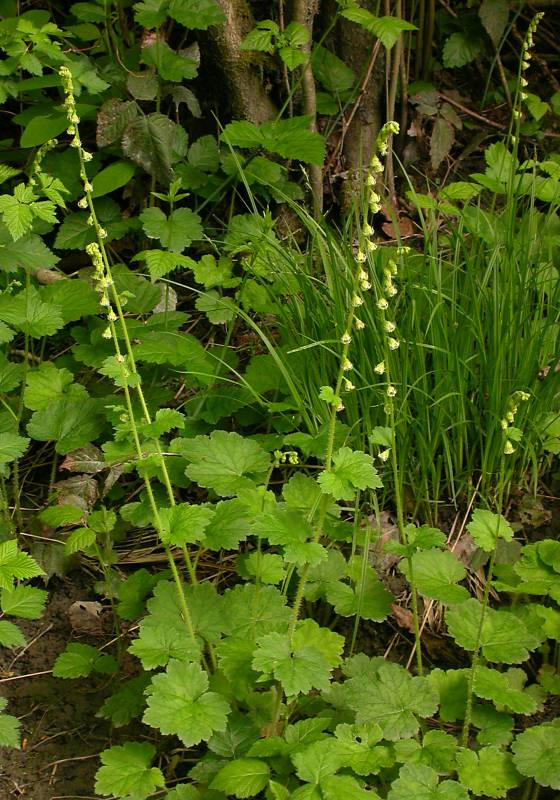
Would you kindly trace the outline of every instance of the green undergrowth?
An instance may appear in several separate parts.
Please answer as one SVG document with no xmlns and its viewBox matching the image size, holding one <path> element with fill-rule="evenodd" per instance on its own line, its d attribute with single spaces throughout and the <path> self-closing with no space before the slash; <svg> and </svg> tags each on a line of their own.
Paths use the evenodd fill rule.
<svg viewBox="0 0 560 800">
<path fill-rule="evenodd" d="M 97 713 L 118 729 L 141 720 L 143 736 L 102 750 L 93 790 L 102 797 L 183 800 L 265 797 L 269 800 L 533 798 L 560 787 L 560 728 L 555 712 L 560 694 L 560 542 L 531 539 L 505 516 L 518 487 L 536 489 L 560 448 L 558 416 L 558 162 L 520 159 L 518 116 L 506 140 L 487 147 L 485 171 L 426 195 L 409 186 L 423 229 L 422 241 L 382 243 L 375 228 L 381 208 L 379 180 L 397 124 L 382 127 L 355 212 L 341 228 L 309 216 L 281 175 L 259 194 L 239 149 L 257 147 L 289 158 L 300 129 L 301 161 L 321 161 L 320 140 L 299 122 L 259 131 L 227 126 L 219 154 L 217 141 L 166 148 L 169 164 L 144 161 L 152 190 L 148 205 L 124 219 L 116 202 L 101 193 L 99 165 L 84 144 L 78 63 L 61 55 L 54 85 L 59 86 L 67 150 L 49 138 L 23 167 L 1 166 L 0 421 L 0 644 L 8 649 L 26 646 L 21 621 L 40 619 L 48 594 L 37 584 L 81 555 L 97 564 L 102 575 L 94 590 L 112 605 L 118 642 L 103 650 L 72 640 L 52 664 L 56 679 L 111 680 L 109 695 Z M 192 206 L 186 166 L 212 151 L 238 188 L 218 233 Z M 409 666 L 362 652 L 373 625 L 406 619 Z M 101 120 L 101 139 L 130 155 L 128 127 L 110 139 L 125 117 L 136 133 L 164 126 L 159 116 L 119 106 Z M 122 572 L 118 554 L 135 544 L 138 531 L 149 534 L 168 560 L 165 569 Z M 422 643 L 421 630 L 436 611 L 456 662 L 435 664 Z M 463 511 L 468 555 L 459 556 L 448 532 L 437 527 L 441 500 Z M 18 747 L 21 725 L 1 700 L 0 744 Z M 180 23 L 178 3 L 136 9 L 148 27 L 168 10 Z M 294 224 L 287 234 L 267 205 L 281 199 Z M 164 48 L 158 73 L 177 75 L 178 63 Z M 48 553 L 32 544 L 46 528 L 57 531 Z M 210 2 L 198 4 L 208 25 L 220 10 Z M 382 510 L 390 509 L 396 529 L 388 534 Z M 61 156 L 75 164 L 66 183 Z M 187 177 L 166 180 L 172 167 Z M 521 116 L 522 89 L 514 107 Z M 45 490 L 32 490 L 40 475 Z"/>
</svg>

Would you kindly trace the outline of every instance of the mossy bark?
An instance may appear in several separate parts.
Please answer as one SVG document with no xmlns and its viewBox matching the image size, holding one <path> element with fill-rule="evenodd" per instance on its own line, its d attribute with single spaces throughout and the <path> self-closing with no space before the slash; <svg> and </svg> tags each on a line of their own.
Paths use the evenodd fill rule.
<svg viewBox="0 0 560 800">
<path fill-rule="evenodd" d="M 218 57 L 216 61 L 222 75 L 225 87 L 229 90 L 232 115 L 237 118 L 246 119 L 256 124 L 272 119 L 276 116 L 277 110 L 263 84 L 262 73 L 256 61 L 254 53 L 241 51 L 240 46 L 245 36 L 255 25 L 248 3 L 243 0 L 217 0 L 226 17 L 225 23 L 212 27 L 211 33 Z"/>
</svg>

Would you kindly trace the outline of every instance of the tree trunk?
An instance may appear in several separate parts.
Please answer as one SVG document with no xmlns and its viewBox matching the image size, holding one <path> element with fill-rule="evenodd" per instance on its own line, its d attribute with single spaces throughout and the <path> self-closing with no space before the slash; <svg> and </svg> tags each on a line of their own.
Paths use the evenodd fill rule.
<svg viewBox="0 0 560 800">
<path fill-rule="evenodd" d="M 277 110 L 264 88 L 261 72 L 255 64 L 255 53 L 240 51 L 241 42 L 254 25 L 250 8 L 245 0 L 217 0 L 226 17 L 226 21 L 221 25 L 216 26 L 211 29 L 213 41 L 218 51 L 217 63 L 223 74 L 224 84 L 229 88 L 230 94 L 231 111 L 234 117 L 248 120 L 256 124 L 272 119 L 276 116 Z"/>
</svg>

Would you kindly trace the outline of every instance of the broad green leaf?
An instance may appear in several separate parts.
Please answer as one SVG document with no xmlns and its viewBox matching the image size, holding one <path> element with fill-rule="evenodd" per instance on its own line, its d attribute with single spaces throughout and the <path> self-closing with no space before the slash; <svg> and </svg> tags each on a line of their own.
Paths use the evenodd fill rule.
<svg viewBox="0 0 560 800">
<path fill-rule="evenodd" d="M 241 757 L 247 755 L 252 745 L 259 740 L 260 732 L 258 726 L 244 712 L 234 712 L 229 716 L 226 730 L 223 732 L 216 732 L 211 738 L 208 743 L 208 748 L 214 754 L 222 758 L 232 759 Z"/>
<path fill-rule="evenodd" d="M 270 770 L 266 762 L 252 758 L 240 758 L 227 763 L 219 772 L 212 782 L 210 788 L 238 798 L 246 798 L 255 796 L 265 788 L 268 782 Z"/>
<path fill-rule="evenodd" d="M 213 173 L 217 171 L 219 167 L 219 150 L 217 142 L 214 136 L 206 135 L 197 139 L 189 148 L 187 159 L 190 166 L 205 172 Z"/>
<path fill-rule="evenodd" d="M 162 39 L 156 38 L 146 47 L 142 47 L 142 59 L 146 65 L 155 67 L 159 76 L 164 80 L 181 83 L 182 81 L 192 79 L 197 76 L 198 62 L 189 57 L 189 50 L 176 52 Z"/>
<path fill-rule="evenodd" d="M 22 183 L 14 189 L 14 195 L 0 195 L 0 212 L 3 216 L 3 222 L 10 234 L 14 242 L 20 239 L 31 231 L 35 217 L 53 225 L 56 221 L 55 205 L 50 201 L 37 201 L 30 187 L 25 187 Z"/>
<path fill-rule="evenodd" d="M 381 664 L 374 675 L 368 675 L 366 682 L 363 675 L 351 678 L 346 682 L 345 691 L 349 704 L 357 713 L 358 724 L 374 721 L 381 726 L 385 738 L 392 741 L 414 736 L 420 727 L 417 717 L 428 717 L 434 714 L 438 705 L 438 694 L 426 678 L 412 677 L 402 666 L 392 663 Z"/>
<path fill-rule="evenodd" d="M 65 113 L 54 112 L 48 115 L 34 116 L 26 126 L 20 138 L 20 146 L 24 148 L 29 148 L 36 147 L 43 144 L 49 140 L 54 139 L 66 130 L 68 126 L 68 120 Z"/>
<path fill-rule="evenodd" d="M 341 752 L 344 752 L 345 766 L 348 766 L 359 775 L 366 776 L 379 773 L 382 768 L 392 766 L 394 758 L 389 748 L 385 746 L 376 746 L 383 736 L 380 726 L 374 722 L 363 725 L 338 724 L 335 730 L 335 735 L 342 745 Z"/>
<path fill-rule="evenodd" d="M 401 768 L 398 779 L 394 780 L 387 796 L 387 800 L 430 800 L 468 800 L 468 790 L 455 781 L 448 780 L 438 783 L 439 779 L 436 771 L 428 766 L 421 764 L 406 764 Z"/>
<path fill-rule="evenodd" d="M 527 777 L 532 777 L 540 785 L 560 790 L 560 720 L 550 722 L 529 728 L 518 735 L 512 746 L 514 763 L 521 774 Z"/>
<path fill-rule="evenodd" d="M 26 553 L 18 549 L 18 544 L 16 539 L 11 539 L 0 543 L 0 588 L 8 590 L 11 590 L 15 579 L 21 580 L 44 575 L 44 572 L 34 559 Z"/>
<path fill-rule="evenodd" d="M 315 78 L 322 84 L 327 91 L 335 93 L 339 92 L 343 92 L 351 88 L 356 80 L 354 72 L 340 59 L 333 53 L 320 45 L 316 45 L 313 50 L 311 62 Z"/>
<path fill-rule="evenodd" d="M 165 545 L 182 546 L 188 543 L 197 543 L 204 539 L 204 531 L 214 516 L 213 509 L 200 505 L 191 505 L 187 503 L 182 503 L 172 507 L 159 509 L 159 519 L 162 525 L 161 538 Z"/>
<path fill-rule="evenodd" d="M 439 196 L 444 199 L 451 201 L 455 201 L 458 200 L 466 202 L 478 196 L 482 190 L 481 187 L 475 184 L 463 181 L 455 181 L 448 184 L 440 190 Z"/>
<path fill-rule="evenodd" d="M 476 752 L 462 747 L 457 756 L 458 774 L 460 782 L 476 796 L 483 796 L 497 798 L 507 797 L 509 790 L 515 788 L 521 782 L 521 777 L 514 765 L 511 754 L 502 751 L 496 747 L 487 746 Z"/>
<path fill-rule="evenodd" d="M 472 721 L 474 726 L 479 729 L 477 736 L 478 743 L 482 746 L 488 745 L 500 747 L 509 745 L 513 737 L 513 717 L 509 714 L 503 712 L 499 712 L 492 706 L 486 704 L 482 705 L 475 705 L 473 709 Z"/>
<path fill-rule="evenodd" d="M 343 765 L 345 761 L 345 749 L 338 740 L 330 737 L 320 741 L 314 742 L 303 749 L 297 751 L 292 757 L 297 776 L 302 780 L 315 785 L 321 784 L 328 778 L 336 773 Z"/>
<path fill-rule="evenodd" d="M 279 509 L 259 516 L 255 519 L 253 531 L 256 535 L 268 539 L 270 544 L 284 546 L 284 559 L 289 563 L 293 563 L 300 567 L 309 564 L 313 567 L 327 558 L 327 552 L 323 546 L 314 540 L 314 530 L 303 514 L 294 509 L 286 508 Z"/>
<path fill-rule="evenodd" d="M 149 238 L 159 239 L 163 247 L 179 254 L 195 240 L 201 239 L 203 234 L 200 215 L 186 208 L 181 208 L 171 212 L 168 218 L 160 208 L 152 207 L 144 210 L 140 216 L 144 231 Z"/>
<path fill-rule="evenodd" d="M 75 449 L 83 446 L 97 438 L 103 428 L 104 423 L 99 413 L 98 401 L 83 395 L 81 399 L 72 397 L 57 400 L 40 410 L 34 412 L 27 426 L 27 431 L 32 438 L 41 441 L 55 441 L 55 451 L 63 455 Z"/>
<path fill-rule="evenodd" d="M 380 796 L 368 788 L 352 776 L 342 774 L 340 775 L 334 775 L 324 778 L 320 785 L 320 789 L 321 797 L 325 800 L 381 800 Z"/>
<path fill-rule="evenodd" d="M 157 439 L 175 429 L 183 429 L 185 423 L 185 419 L 183 414 L 175 409 L 167 408 L 160 408 L 156 411 L 155 418 L 150 422 L 143 422 L 138 425 L 138 430 L 139 436 L 143 439 Z"/>
<path fill-rule="evenodd" d="M 165 573 L 152 574 L 143 568 L 133 572 L 126 580 L 119 585 L 118 592 L 118 602 L 116 608 L 117 613 L 119 617 L 131 621 L 140 616 L 144 610 L 146 597 L 151 593 L 159 581 L 165 577 Z"/>
<path fill-rule="evenodd" d="M 386 619 L 390 612 L 394 597 L 385 587 L 372 569 L 368 569 L 365 578 L 357 580 L 354 588 L 340 582 L 332 583 L 326 590 L 326 599 L 334 608 L 336 613 L 342 616 L 353 616 L 358 613 L 362 619 L 380 622 Z"/>
<path fill-rule="evenodd" d="M 236 636 L 246 640 L 251 641 L 266 633 L 273 632 L 282 632 L 286 630 L 290 616 L 290 610 L 286 604 L 286 599 L 279 590 L 271 586 L 257 586 L 253 584 L 243 584 L 228 590 L 224 593 L 224 612 L 227 629 L 230 636 Z"/>
<path fill-rule="evenodd" d="M 136 170 L 135 165 L 128 161 L 117 161 L 106 167 L 96 174 L 92 181 L 93 188 L 91 193 L 93 198 L 104 196 L 124 186 L 130 182 Z"/>
<path fill-rule="evenodd" d="M 86 246 L 96 240 L 96 229 L 88 224 L 89 212 L 75 212 L 67 215 L 58 230 L 54 245 L 55 249 L 72 250 L 85 250 Z M 132 226 L 130 219 L 123 217 L 121 211 L 114 201 L 108 198 L 101 198 L 96 203 L 96 213 L 101 224 L 107 232 L 106 242 L 121 239 Z M 117 273 L 121 269 L 119 264 L 119 270 L 113 270 L 113 278 Z"/>
<path fill-rule="evenodd" d="M 134 354 L 137 359 L 148 363 L 163 364 L 168 363 L 176 367 L 180 367 L 185 374 L 194 376 L 202 382 L 206 382 L 209 375 L 213 375 L 214 368 L 199 341 L 191 334 L 158 331 L 156 332 L 148 332 L 142 336 L 139 344 L 133 346 Z"/>
<path fill-rule="evenodd" d="M 358 24 L 366 30 L 378 37 L 381 41 L 385 48 L 389 49 L 393 47 L 402 31 L 409 30 L 416 30 L 417 27 L 406 21 L 399 18 L 386 16 L 380 18 L 375 16 L 365 8 L 361 8 L 356 2 L 350 2 L 344 6 L 341 12 L 342 16 Z"/>
<path fill-rule="evenodd" d="M 4 393 L 8 393 L 20 385 L 24 374 L 23 364 L 15 363 L 9 360 L 2 354 L 0 354 L 0 392 Z M 8 332 L 8 336 L 3 341 L 10 341 L 16 334 L 1 322 L 0 326 Z"/>
<path fill-rule="evenodd" d="M 487 608 L 484 617 L 481 638 L 481 650 L 484 657 L 490 661 L 509 664 L 522 662 L 528 658 L 531 650 L 538 646 L 539 641 L 513 613 L 503 610 L 495 610 Z M 475 651 L 483 606 L 476 598 L 470 599 L 448 610 L 445 618 L 449 632 L 459 646 L 467 650 Z"/>
<path fill-rule="evenodd" d="M 244 148 L 256 148 L 261 147 L 270 152 L 276 153 L 284 158 L 295 159 L 308 163 L 320 165 L 324 162 L 325 150 L 324 138 L 319 134 L 309 130 L 310 117 L 294 117 L 274 122 L 266 122 L 259 126 L 247 121 L 238 121 L 227 124 L 221 135 L 222 140 L 231 146 L 236 146 Z"/>
<path fill-rule="evenodd" d="M 85 22 L 93 23 L 104 22 L 105 18 L 104 9 L 98 5 L 91 2 L 78 2 L 71 5 L 71 12 L 76 18 Z"/>
<path fill-rule="evenodd" d="M 492 552 L 496 547 L 498 539 L 502 539 L 506 541 L 511 541 L 513 537 L 513 530 L 502 515 L 496 514 L 486 510 L 476 509 L 473 513 L 471 521 L 468 523 L 467 528 L 477 546 L 487 552 Z"/>
<path fill-rule="evenodd" d="M 258 583 L 275 585 L 283 581 L 286 575 L 286 568 L 284 564 L 284 560 L 280 555 L 255 551 L 246 556 L 238 566 L 238 572 L 245 577 L 253 578 Z"/>
<path fill-rule="evenodd" d="M 407 31 L 417 30 L 416 26 L 405 20 L 395 17 L 385 16 L 377 19 L 372 25 L 372 32 L 379 38 L 386 49 L 391 49 L 397 41 L 402 32 Z"/>
<path fill-rule="evenodd" d="M 328 688 L 332 669 L 339 664 L 343 645 L 343 640 L 341 636 L 319 626 L 311 619 L 299 623 L 291 643 L 288 634 L 270 633 L 257 640 L 257 648 L 252 662 L 254 670 L 276 678 L 282 685 L 287 695 L 292 696 L 299 693 L 306 694 L 313 688 L 324 689 Z"/>
<path fill-rule="evenodd" d="M 513 571 L 521 582 L 516 584 L 512 581 L 512 585 L 499 581 L 495 582 L 497 587 L 505 591 L 518 592 L 529 594 L 549 594 L 556 602 L 560 602 L 560 570 L 547 562 L 551 560 L 548 550 L 549 545 L 545 544 L 546 540 L 523 546 L 520 559 L 513 566 Z M 555 548 L 557 543 L 553 542 Z M 546 562 L 543 557 L 547 558 Z"/>
<path fill-rule="evenodd" d="M 208 691 L 208 677 L 198 664 L 171 660 L 168 665 L 165 673 L 156 674 L 146 692 L 148 706 L 142 719 L 145 723 L 160 730 L 164 734 L 176 734 L 187 748 L 210 738 L 214 732 L 225 730 L 229 711 L 228 703 L 218 694 Z"/>
<path fill-rule="evenodd" d="M 64 368 L 59 370 L 52 362 L 45 361 L 41 363 L 38 367 L 28 370 L 24 395 L 24 403 L 26 407 L 34 411 L 46 408 L 51 402 L 61 399 L 66 389 L 73 381 L 73 374 Z"/>
<path fill-rule="evenodd" d="M 252 521 L 248 514 L 245 506 L 237 499 L 233 499 L 218 502 L 214 508 L 214 514 L 205 530 L 204 547 L 216 551 L 223 549 L 228 550 L 237 549 L 240 542 L 245 541 L 252 530 Z"/>
<path fill-rule="evenodd" d="M 124 356 L 122 361 L 118 360 L 116 356 L 109 356 L 103 360 L 101 364 L 97 369 L 99 373 L 111 379 L 117 387 L 121 388 L 128 387 L 135 387 L 140 385 L 141 381 L 140 375 L 132 369 L 132 363 L 128 356 Z"/>
<path fill-rule="evenodd" d="M 439 699 L 440 709 L 439 714 L 441 721 L 448 722 L 463 718 L 466 706 L 467 698 L 467 681 L 468 671 L 464 669 L 456 670 L 444 670 L 436 668 L 430 672 L 427 679 L 432 686 L 436 689 L 439 694 Z"/>
<path fill-rule="evenodd" d="M 139 718 L 144 710 L 145 704 L 144 692 L 150 680 L 149 675 L 144 673 L 137 677 L 127 681 L 123 686 L 106 699 L 96 716 L 105 719 L 110 719 L 112 724 L 116 727 L 120 727 L 129 723 L 132 719 Z"/>
<path fill-rule="evenodd" d="M 100 757 L 102 765 L 97 771 L 95 779 L 95 792 L 104 796 L 128 798 L 126 800 L 144 800 L 160 788 L 165 786 L 165 779 L 160 769 L 150 766 L 155 754 L 155 747 L 147 743 L 133 742 L 126 742 L 122 745 L 115 746 L 101 752 Z"/>
<path fill-rule="evenodd" d="M 53 666 L 53 676 L 65 679 L 87 677 L 93 672 L 98 672 L 104 674 L 114 674 L 118 669 L 117 663 L 113 657 L 99 652 L 95 647 L 79 643 L 69 643 L 64 651 L 58 655 Z"/>
<path fill-rule="evenodd" d="M 231 259 L 224 257 L 220 258 L 217 263 L 213 256 L 209 255 L 203 255 L 199 262 L 193 262 L 193 268 L 194 278 L 196 282 L 204 285 L 207 290 L 217 286 L 225 288 L 235 288 L 242 281 L 238 278 L 232 277 L 233 263 Z"/>
<path fill-rule="evenodd" d="M 84 527 L 80 527 L 72 531 L 66 540 L 64 547 L 65 553 L 69 555 L 79 552 L 85 552 L 96 543 L 96 535 L 94 531 Z"/>
<path fill-rule="evenodd" d="M 17 718 L 9 714 L 3 713 L 3 709 L 7 706 L 7 700 L 0 697 L 0 747 L 5 747 L 20 748 L 20 732 L 21 724 Z"/>
<path fill-rule="evenodd" d="M 10 463 L 22 457 L 27 449 L 30 440 L 26 437 L 22 437 L 14 433 L 6 432 L 0 433 L 0 466 Z"/>
<path fill-rule="evenodd" d="M 39 269 L 53 269 L 60 260 L 47 246 L 39 236 L 34 234 L 27 235 L 14 242 L 5 225 L 0 222 L 0 270 L 11 273 L 23 269 L 31 273 Z"/>
<path fill-rule="evenodd" d="M 20 174 L 21 170 L 10 166 L 6 164 L 0 164 L 0 183 L 3 183 L 16 175 Z"/>
<path fill-rule="evenodd" d="M 231 321 L 235 316 L 237 310 L 234 301 L 228 297 L 222 297 L 217 291 L 213 290 L 199 295 L 195 303 L 196 309 L 206 314 L 209 321 L 213 324 L 224 324 Z"/>
<path fill-rule="evenodd" d="M 158 79 L 152 70 L 145 70 L 137 73 L 131 74 L 127 77 L 126 86 L 131 95 L 137 100 L 148 101 L 152 101 L 156 99 L 159 88 L 159 84 Z"/>
<path fill-rule="evenodd" d="M 130 644 L 129 651 L 139 658 L 145 670 L 150 670 L 160 666 L 165 666 L 171 658 L 199 659 L 200 650 L 197 644 L 187 634 L 185 626 L 181 619 L 177 617 L 167 620 L 150 615 L 142 620 L 138 637 Z"/>
<path fill-rule="evenodd" d="M 0 319 L 27 335 L 37 338 L 54 334 L 65 324 L 59 306 L 43 302 L 40 298 L 38 291 L 33 286 L 14 295 L 3 293 L 0 297 Z"/>
<path fill-rule="evenodd" d="M 190 463 L 186 471 L 188 477 L 203 487 L 211 489 L 221 496 L 230 496 L 245 488 L 249 488 L 264 480 L 270 464 L 270 456 L 255 442 L 236 433 L 217 430 L 209 436 L 198 436 L 190 440 L 182 440 L 181 453 Z"/>
<path fill-rule="evenodd" d="M 134 4 L 134 13 L 137 24 L 149 29 L 159 27 L 166 20 L 169 0 L 143 0 Z"/>
<path fill-rule="evenodd" d="M 527 714 L 534 713 L 537 709 L 537 701 L 531 694 L 521 688 L 517 681 L 513 680 L 516 671 L 509 670 L 502 673 L 484 666 L 478 666 L 474 675 L 473 690 L 476 696 L 494 702 L 498 707 L 503 707 L 517 714 Z"/>
<path fill-rule="evenodd" d="M 466 31 L 453 33 L 447 40 L 443 48 L 443 65 L 447 68 L 462 67 L 471 62 L 477 57 L 481 50 L 482 46 L 482 39 L 475 34 Z"/>
<path fill-rule="evenodd" d="M 189 257 L 176 253 L 155 249 L 138 252 L 132 259 L 134 262 L 140 260 L 145 262 L 152 281 L 155 281 L 165 276 L 170 272 L 180 268 L 184 270 L 193 269 L 196 267 L 196 262 Z"/>
<path fill-rule="evenodd" d="M 17 625 L 7 620 L 0 620 L 0 646 L 10 648 L 19 647 L 23 647 L 26 642 L 25 636 Z"/>
<path fill-rule="evenodd" d="M 170 659 L 189 660 L 197 661 L 200 656 L 200 644 L 189 636 L 183 619 L 175 585 L 166 581 L 160 581 L 154 591 L 154 596 L 148 602 L 147 606 L 149 614 L 140 621 L 138 638 L 134 640 L 128 649 L 142 661 L 143 668 L 147 670 L 166 665 Z"/>
<path fill-rule="evenodd" d="M 272 20 L 263 20 L 256 23 L 256 25 L 244 38 L 240 46 L 240 50 L 255 50 L 261 52 L 265 52 L 272 53 L 274 49 L 274 38 L 278 36 L 280 32 L 278 24 Z"/>
<path fill-rule="evenodd" d="M 165 795 L 165 800 L 200 800 L 201 796 L 199 792 L 193 784 L 178 784 Z"/>
<path fill-rule="evenodd" d="M 457 749 L 457 740 L 452 735 L 440 730 L 429 730 L 424 735 L 422 741 L 422 747 L 420 751 L 420 761 L 435 770 L 440 774 L 448 774 L 454 771 L 456 767 L 455 761 Z"/>
<path fill-rule="evenodd" d="M 0 608 L 5 614 L 27 619 L 37 619 L 41 617 L 43 613 L 47 595 L 47 591 L 31 586 L 26 586 L 21 584 L 12 589 L 4 589 L 0 590 Z"/>
<path fill-rule="evenodd" d="M 223 23 L 225 20 L 225 16 L 224 12 L 216 0 L 170 0 L 168 14 L 174 19 L 188 29 L 206 30 L 210 26 Z"/>
<path fill-rule="evenodd" d="M 451 552 L 436 549 L 418 551 L 411 556 L 414 585 L 420 594 L 449 605 L 463 602 L 469 598 L 469 593 L 467 589 L 456 584 L 466 578 L 466 571 L 463 566 Z M 400 570 L 411 582 L 410 566 L 407 560 L 403 559 L 398 566 Z"/>
<path fill-rule="evenodd" d="M 360 451 L 353 451 L 347 447 L 341 447 L 333 457 L 331 468 L 322 472 L 318 479 L 320 485 L 323 492 L 332 495 L 335 500 L 348 500 L 353 498 L 358 490 L 382 488 L 382 483 L 373 464 L 373 457 Z"/>
</svg>

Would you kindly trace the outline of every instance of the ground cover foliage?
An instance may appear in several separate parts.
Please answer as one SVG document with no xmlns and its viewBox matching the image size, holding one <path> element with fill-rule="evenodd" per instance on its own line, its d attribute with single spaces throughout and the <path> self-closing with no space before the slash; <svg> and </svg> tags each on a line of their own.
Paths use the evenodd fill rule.
<svg viewBox="0 0 560 800">
<path fill-rule="evenodd" d="M 107 699 L 95 712 L 121 732 L 134 720 L 141 736 L 124 735 L 101 751 L 93 790 L 99 797 L 182 800 L 265 797 L 273 800 L 543 798 L 560 789 L 559 660 L 560 542 L 527 533 L 510 514 L 520 495 L 553 484 L 560 441 L 558 374 L 560 284 L 557 259 L 560 158 L 543 144 L 559 95 L 539 97 L 530 85 L 532 52 L 541 15 L 527 17 L 498 1 L 469 4 L 461 21 L 422 2 L 416 15 L 397 3 L 392 16 L 345 1 L 312 42 L 309 21 L 296 3 L 292 21 L 261 18 L 238 44 L 238 55 L 261 53 L 277 65 L 283 107 L 275 118 L 259 117 L 263 97 L 241 118 L 207 121 L 195 88 L 203 46 L 235 10 L 213 0 L 146 0 L 133 4 L 86 3 L 22 10 L 3 0 L 0 27 L 0 96 L 12 120 L 0 145 L 0 402 L 0 646 L 17 651 L 26 646 L 25 621 L 42 617 L 51 578 L 83 561 L 98 572 L 93 591 L 113 610 L 115 635 L 105 648 L 71 640 L 51 665 L 56 679 L 107 681 Z M 329 32 L 341 20 L 369 40 L 371 55 L 387 60 L 389 111 L 356 175 L 349 170 L 350 199 L 323 216 L 322 166 L 339 147 L 330 136 L 367 84 L 330 46 Z M 464 121 L 429 79 L 434 35 L 445 69 L 492 65 L 507 111 L 478 165 L 440 183 L 441 171 Z M 420 179 L 398 161 L 397 88 L 413 41 L 419 79 L 409 93 L 428 141 L 429 174 Z M 409 645 L 402 660 L 365 655 L 364 629 L 399 620 Z M 165 565 L 123 570 L 119 558 L 139 537 L 163 556 Z M 453 660 L 427 658 L 421 635 L 432 612 L 454 653 Z M 22 724 L 0 698 L 0 745 L 19 748 Z M 408 232 L 394 199 L 395 171 L 418 233 Z M 510 74 L 502 47 L 513 30 L 521 33 Z M 450 526 L 451 510 L 462 521 L 458 537 Z"/>
</svg>

